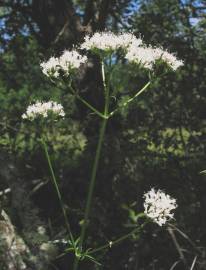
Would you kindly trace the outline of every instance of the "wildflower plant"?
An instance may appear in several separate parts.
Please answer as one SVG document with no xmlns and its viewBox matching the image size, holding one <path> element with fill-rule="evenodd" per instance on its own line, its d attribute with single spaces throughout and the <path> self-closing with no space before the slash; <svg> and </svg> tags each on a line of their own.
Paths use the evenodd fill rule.
<svg viewBox="0 0 206 270">
<path fill-rule="evenodd" d="M 153 189 L 144 195 L 144 213 L 140 213 L 141 217 L 148 217 L 144 223 L 140 225 L 137 223 L 134 230 L 116 240 L 110 241 L 104 245 L 93 249 L 85 247 L 85 241 L 87 228 L 89 224 L 89 218 L 98 167 L 105 134 L 108 121 L 121 109 L 128 107 L 130 103 L 148 89 L 151 83 L 155 79 L 153 70 L 156 64 L 160 64 L 164 62 L 172 71 L 175 71 L 184 64 L 174 55 L 160 48 L 145 45 L 140 36 L 138 38 L 132 33 L 121 33 L 117 34 L 110 32 L 98 32 L 91 35 L 87 35 L 79 46 L 70 51 L 66 50 L 60 57 L 52 57 L 47 61 L 40 64 L 43 73 L 52 80 L 55 78 L 55 82 L 62 84 L 67 83 L 68 91 L 86 106 L 100 119 L 101 123 L 98 142 L 90 179 L 83 220 L 79 237 L 74 237 L 71 230 L 68 216 L 65 210 L 58 184 L 52 165 L 45 140 L 42 138 L 42 143 L 48 163 L 53 181 L 62 209 L 69 235 L 69 245 L 65 252 L 73 251 L 75 255 L 73 270 L 78 270 L 79 262 L 85 259 L 89 259 L 95 263 L 98 263 L 95 258 L 96 253 L 113 246 L 128 238 L 135 233 L 140 233 L 142 229 L 148 221 L 152 221 L 161 226 L 174 216 L 172 212 L 177 207 L 176 200 L 167 195 L 160 190 L 156 191 Z M 101 69 L 104 103 L 104 108 L 101 112 L 81 96 L 75 86 L 73 80 L 82 66 L 86 66 L 88 62 L 88 57 L 94 54 L 98 58 L 101 64 Z M 145 69 L 147 74 L 148 80 L 137 92 L 111 110 L 111 99 L 116 93 L 115 85 L 112 85 L 112 73 L 118 63 L 122 64 L 126 74 L 128 66 L 133 65 Z M 65 115 L 62 105 L 52 102 L 45 103 L 39 102 L 28 107 L 22 118 L 32 120 L 38 117 L 48 118 L 51 113 L 59 117 L 64 117 Z"/>
</svg>

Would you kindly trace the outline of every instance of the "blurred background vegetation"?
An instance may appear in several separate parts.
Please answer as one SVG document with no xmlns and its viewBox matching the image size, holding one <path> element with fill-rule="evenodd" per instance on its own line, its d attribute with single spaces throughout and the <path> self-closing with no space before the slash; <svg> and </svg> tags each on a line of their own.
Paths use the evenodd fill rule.
<svg viewBox="0 0 206 270">
<path fill-rule="evenodd" d="M 65 229 L 55 192 L 50 182 L 49 170 L 42 149 L 38 142 L 38 129 L 22 123 L 21 116 L 30 102 L 37 100 L 56 100 L 64 105 L 67 117 L 52 130 L 50 149 L 53 161 L 65 204 L 70 215 L 72 229 L 77 237 L 80 230 L 89 179 L 97 141 L 99 124 L 97 117 L 80 104 L 65 90 L 60 89 L 50 82 L 41 72 L 39 63 L 52 55 L 56 55 L 82 41 L 85 34 L 106 29 L 114 31 L 132 31 L 147 43 L 167 48 L 172 52 L 177 52 L 178 57 L 184 60 L 185 65 L 175 73 L 169 73 L 157 80 L 139 99 L 134 101 L 130 107 L 115 116 L 108 125 L 97 181 L 87 240 L 87 246 L 95 247 L 127 232 L 135 221 L 135 212 L 142 211 L 142 194 L 153 186 L 164 190 L 176 198 L 179 206 L 176 215 L 177 226 L 185 235 L 176 232 L 177 240 L 184 253 L 186 265 L 180 260 L 178 250 L 167 231 L 154 224 L 147 226 L 141 236 L 128 240 L 104 254 L 98 254 L 98 259 L 104 266 L 96 266 L 89 262 L 82 262 L 80 269 L 137 270 L 150 270 L 189 269 L 196 257 L 194 269 L 206 270 L 206 178 L 198 173 L 206 168 L 206 30 L 206 0 L 36 0 L 0 0 L 0 191 L 10 188 L 11 192 L 0 197 L 0 208 L 6 211 L 19 236 L 23 239 L 29 250 L 23 259 L 27 269 L 43 270 L 58 269 L 71 269 L 73 258 L 72 254 L 56 258 L 64 249 L 64 243 L 46 247 L 48 241 L 65 238 Z M 94 59 L 93 64 L 86 70 L 82 70 L 77 79 L 80 93 L 96 107 L 101 109 L 103 101 L 99 65 Z M 115 73 L 115 79 L 119 87 L 118 96 L 122 98 L 139 90 L 145 75 L 140 71 L 132 69 Z M 9 269 L 6 262 L 6 251 L 0 237 L 0 270 L 21 269 L 21 265 Z M 188 241 L 189 236 L 193 244 Z"/>
</svg>

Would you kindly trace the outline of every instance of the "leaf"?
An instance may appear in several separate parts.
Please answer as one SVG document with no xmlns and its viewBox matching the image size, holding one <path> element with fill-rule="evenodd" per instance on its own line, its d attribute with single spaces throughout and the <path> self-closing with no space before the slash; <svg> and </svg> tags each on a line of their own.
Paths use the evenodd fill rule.
<svg viewBox="0 0 206 270">
<path fill-rule="evenodd" d="M 75 241 L 74 243 L 76 247 L 80 241 L 80 237 L 78 237 Z"/>
<path fill-rule="evenodd" d="M 87 258 L 92 261 L 96 264 L 100 266 L 101 266 L 101 263 L 100 263 L 93 257 L 89 255 L 85 255 L 85 258 Z"/>
</svg>

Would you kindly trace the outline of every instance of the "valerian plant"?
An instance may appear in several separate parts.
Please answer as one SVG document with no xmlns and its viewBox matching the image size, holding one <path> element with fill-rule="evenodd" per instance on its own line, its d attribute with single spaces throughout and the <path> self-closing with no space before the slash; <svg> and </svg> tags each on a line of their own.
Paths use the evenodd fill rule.
<svg viewBox="0 0 206 270">
<path fill-rule="evenodd" d="M 98 167 L 104 139 L 107 123 L 119 111 L 124 108 L 128 107 L 130 103 L 148 89 L 152 81 L 156 79 L 155 71 L 155 66 L 163 66 L 162 70 L 166 70 L 170 69 L 176 71 L 179 67 L 183 65 L 182 61 L 177 59 L 175 55 L 168 52 L 160 48 L 145 45 L 140 37 L 137 38 L 133 33 L 123 33 L 117 34 L 110 32 L 102 32 L 100 33 L 95 33 L 91 36 L 86 36 L 83 43 L 79 46 L 70 51 L 66 50 L 60 57 L 52 57 L 47 61 L 40 64 L 43 73 L 60 87 L 65 84 L 69 92 L 73 95 L 92 111 L 98 117 L 101 122 L 97 147 L 91 174 L 91 178 L 89 183 L 83 222 L 81 222 L 81 231 L 79 237 L 74 237 L 64 205 L 56 176 L 54 172 L 47 145 L 47 138 L 44 131 L 47 125 L 46 122 L 48 118 L 56 119 L 59 117 L 65 117 L 65 113 L 62 105 L 52 101 L 46 102 L 40 101 L 30 105 L 22 116 L 22 118 L 34 121 L 39 118 L 44 126 L 42 129 L 41 141 L 51 174 L 52 181 L 56 191 L 62 210 L 68 232 L 68 246 L 65 250 L 65 253 L 73 251 L 75 255 L 73 270 L 77 270 L 79 266 L 79 262 L 86 259 L 90 260 L 98 264 L 94 254 L 111 247 L 119 243 L 135 234 L 140 234 L 146 223 L 152 221 L 161 226 L 165 225 L 169 220 L 173 219 L 173 211 L 177 207 L 176 200 L 171 197 L 160 190 L 152 189 L 143 195 L 144 200 L 144 212 L 136 215 L 145 218 L 145 222 L 140 225 L 138 222 L 133 230 L 127 234 L 115 240 L 110 241 L 104 245 L 94 249 L 85 247 L 85 241 L 93 195 Z M 88 64 L 88 56 L 95 55 L 99 60 L 101 64 L 102 84 L 104 93 L 104 110 L 100 111 L 81 96 L 75 86 L 74 80 L 78 73 L 79 68 Z M 115 99 L 118 99 L 117 90 L 112 82 L 112 74 L 117 64 L 121 65 L 125 73 L 127 72 L 127 67 L 131 65 L 143 69 L 147 72 L 148 80 L 143 87 L 132 96 L 121 102 L 111 111 L 111 99 L 116 94 Z"/>
</svg>

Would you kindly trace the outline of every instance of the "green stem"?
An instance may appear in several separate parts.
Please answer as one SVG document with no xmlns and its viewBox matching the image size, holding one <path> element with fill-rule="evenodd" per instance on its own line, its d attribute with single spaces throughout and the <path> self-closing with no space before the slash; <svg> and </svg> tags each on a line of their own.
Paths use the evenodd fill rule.
<svg viewBox="0 0 206 270">
<path fill-rule="evenodd" d="M 109 81 L 108 83 L 108 87 L 106 84 L 106 80 L 105 71 L 104 64 L 103 59 L 101 63 L 102 70 L 102 74 L 103 84 L 105 95 L 105 102 L 104 115 L 107 120 L 109 117 L 108 118 L 109 106 L 110 93 L 109 89 L 110 91 L 109 86 Z"/>
<path fill-rule="evenodd" d="M 127 106 L 130 102 L 131 102 L 137 97 L 145 91 L 151 83 L 150 80 L 146 85 L 131 98 L 130 98 L 126 101 L 124 102 L 122 106 L 117 108 L 109 114 L 109 118 L 110 117 L 119 110 L 123 107 Z"/>
<path fill-rule="evenodd" d="M 118 244 L 123 241 L 127 239 L 135 233 L 140 232 L 146 224 L 148 222 L 144 222 L 146 223 L 143 223 L 140 227 L 136 228 L 127 234 L 122 236 L 119 238 L 104 245 L 91 251 L 91 252 L 88 253 L 91 254 L 92 254 L 100 251 L 107 248 L 111 248 L 113 246 Z"/>
<path fill-rule="evenodd" d="M 149 221 L 150 220 L 146 220 L 143 224 L 133 230 L 127 234 L 126 234 L 115 240 L 111 241 L 110 241 L 107 243 L 97 248 L 92 250 L 89 253 L 88 251 L 88 255 L 90 255 L 105 249 L 108 248 L 112 248 L 112 246 L 116 245 L 127 239 L 135 233 L 139 233 Z M 67 255 L 68 249 L 67 250 L 66 248 L 65 253 L 64 253 L 58 256 L 57 258 L 59 258 L 65 255 L 66 253 Z"/>
<path fill-rule="evenodd" d="M 71 84 L 70 82 L 69 87 L 71 91 L 73 95 L 74 93 L 74 96 L 78 99 L 91 110 L 97 115 L 102 118 L 105 118 L 105 115 L 99 111 L 88 102 L 77 93 L 71 85 Z"/>
<path fill-rule="evenodd" d="M 79 262 L 79 258 L 75 257 L 73 266 L 73 270 L 77 270 L 78 268 Z"/>
<path fill-rule="evenodd" d="M 81 228 L 80 238 L 79 245 L 80 250 L 82 251 L 84 241 L 89 218 L 90 211 L 92 200 L 93 193 L 95 185 L 96 180 L 96 176 L 99 162 L 105 133 L 107 121 L 108 121 L 109 100 L 109 88 L 106 87 L 104 64 L 102 60 L 102 75 L 103 83 L 105 94 L 105 101 L 104 116 L 100 130 L 100 131 L 97 148 L 93 165 L 90 182 L 89 185 L 89 189 L 87 197 L 85 211 L 84 216 L 84 220 L 83 224 Z M 77 270 L 78 268 L 79 262 L 79 258 L 75 257 L 74 263 L 73 266 L 73 270 Z"/>
<path fill-rule="evenodd" d="M 84 217 L 84 221 L 81 229 L 79 245 L 80 249 L 82 250 L 83 243 L 85 238 L 86 228 L 87 230 L 89 216 L 91 205 L 94 188 L 96 180 L 96 176 L 99 162 L 103 141 L 104 136 L 107 122 L 107 119 L 103 119 L 102 126 L 101 126 L 99 138 L 97 148 L 94 162 L 90 181 L 88 194 L 86 204 Z M 77 270 L 78 268 L 79 260 L 76 256 L 73 267 L 73 270 Z"/>
<path fill-rule="evenodd" d="M 91 179 L 89 187 L 88 195 L 86 205 L 85 211 L 84 220 L 80 237 L 80 248 L 82 245 L 84 240 L 86 228 L 88 224 L 88 219 L 91 205 L 92 197 L 94 189 L 96 178 L 97 170 L 100 157 L 101 150 L 102 148 L 103 140 L 105 132 L 107 121 L 107 119 L 103 119 L 102 125 L 100 131 L 99 139 L 95 157 L 94 163 L 92 171 Z"/>
<path fill-rule="evenodd" d="M 102 59 L 101 64 L 101 68 L 102 78 L 104 91 L 105 97 L 105 101 L 107 98 L 106 99 L 107 94 L 107 89 L 106 82 L 105 71 L 104 62 Z"/>
<path fill-rule="evenodd" d="M 80 96 L 76 94 L 75 95 L 77 99 L 78 99 L 89 108 L 96 114 L 102 118 L 105 118 L 105 115 L 100 112 L 90 104 L 84 99 Z"/>
<path fill-rule="evenodd" d="M 63 202 L 61 194 L 58 186 L 57 181 L 53 168 L 50 157 L 48 151 L 47 145 L 44 139 L 42 137 L 41 141 L 44 149 L 45 154 L 48 164 L 52 179 L 52 181 L 56 191 L 60 204 L 64 218 L 65 222 L 65 224 L 67 228 L 70 238 L 72 242 L 73 243 L 74 243 L 74 239 L 72 234 L 71 232 L 71 228 L 66 212 Z"/>
</svg>

